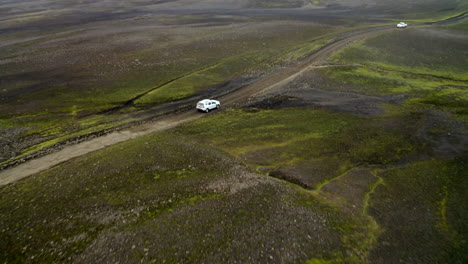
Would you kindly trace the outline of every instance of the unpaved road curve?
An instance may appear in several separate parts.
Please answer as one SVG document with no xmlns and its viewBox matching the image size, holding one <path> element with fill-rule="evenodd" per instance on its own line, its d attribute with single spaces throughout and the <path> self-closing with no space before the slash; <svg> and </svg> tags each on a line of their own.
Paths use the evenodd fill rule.
<svg viewBox="0 0 468 264">
<path fill-rule="evenodd" d="M 74 145 L 66 146 L 61 150 L 38 158 L 0 172 L 0 187 L 17 181 L 57 165 L 63 162 L 118 143 L 141 136 L 175 127 L 181 124 L 194 121 L 207 115 L 192 110 L 188 111 L 169 115 L 157 121 L 128 129 L 107 134 L 107 135 L 100 137 Z M 305 71 L 321 65 L 330 55 L 354 42 L 376 34 L 391 30 L 395 30 L 393 26 L 384 26 L 365 29 L 334 41 L 326 45 L 302 59 L 292 66 L 281 69 L 250 85 L 237 90 L 220 98 L 224 108 L 235 107 L 237 103 L 241 104 L 249 99 L 248 98 L 265 90 L 276 86 L 286 84 Z"/>
</svg>

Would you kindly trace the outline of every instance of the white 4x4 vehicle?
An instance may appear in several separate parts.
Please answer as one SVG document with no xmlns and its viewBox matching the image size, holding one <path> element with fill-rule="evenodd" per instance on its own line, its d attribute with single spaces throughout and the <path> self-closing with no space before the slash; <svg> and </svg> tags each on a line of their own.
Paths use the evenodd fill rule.
<svg viewBox="0 0 468 264">
<path fill-rule="evenodd" d="M 220 102 L 216 100 L 209 99 L 206 99 L 199 101 L 196 106 L 196 108 L 200 111 L 208 112 L 213 109 L 219 108 L 220 106 Z"/>
<path fill-rule="evenodd" d="M 401 22 L 397 24 L 397 28 L 406 28 L 407 26 L 407 24 L 403 22 Z"/>
</svg>

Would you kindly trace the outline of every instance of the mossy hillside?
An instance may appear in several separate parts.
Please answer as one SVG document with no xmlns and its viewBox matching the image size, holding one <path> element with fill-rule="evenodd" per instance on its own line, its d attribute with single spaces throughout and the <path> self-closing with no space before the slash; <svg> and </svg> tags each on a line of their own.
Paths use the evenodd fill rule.
<svg viewBox="0 0 468 264">
<path fill-rule="evenodd" d="M 222 113 L 207 119 L 199 120 L 189 125 L 185 125 L 181 127 L 180 132 L 186 134 L 192 134 L 214 144 L 229 148 L 229 152 L 237 156 L 254 149 L 260 149 L 264 146 L 279 145 L 288 145 L 283 142 L 293 143 L 292 142 L 310 138 L 319 138 L 336 133 L 343 127 L 350 123 L 346 117 L 327 113 L 306 108 L 290 108 L 281 110 L 243 109 L 238 109 L 228 110 Z"/>
<path fill-rule="evenodd" d="M 258 67 L 262 61 L 262 57 L 256 58 L 254 55 L 250 54 L 246 56 L 236 56 L 229 58 L 210 66 L 202 68 L 180 78 L 168 84 L 153 90 L 141 98 L 135 101 L 137 107 L 148 105 L 152 105 L 181 99 L 196 94 L 197 92 L 201 92 L 207 88 L 211 88 L 224 83 L 230 80 L 237 78 Z M 250 64 L 246 64 L 249 62 L 253 62 Z"/>
<path fill-rule="evenodd" d="M 288 34 L 288 38 L 278 35 L 263 35 L 259 38 L 248 34 L 243 38 L 234 37 L 221 32 L 221 36 L 214 36 L 209 35 L 205 37 L 196 39 L 193 44 L 197 53 L 193 54 L 193 60 L 201 66 L 187 74 L 181 74 L 172 82 L 153 90 L 143 97 L 136 101 L 137 106 L 143 106 L 149 104 L 155 104 L 180 99 L 227 82 L 233 80 L 251 78 L 263 73 L 271 71 L 275 67 L 293 61 L 317 49 L 332 40 L 331 36 L 323 39 L 320 35 L 331 34 L 325 30 L 313 26 L 300 29 L 291 21 L 292 30 Z M 185 61 L 176 65 L 186 65 Z M 213 45 L 212 41 L 216 41 L 217 45 Z M 222 53 L 225 57 L 219 57 Z"/>
<path fill-rule="evenodd" d="M 353 190 L 350 186 L 345 193 L 322 192 L 321 188 L 338 182 L 354 168 L 363 168 L 384 165 L 389 166 L 417 153 L 424 153 L 424 147 L 414 136 L 421 116 L 414 114 L 402 114 L 377 118 L 365 118 L 349 114 L 335 113 L 309 108 L 286 108 L 277 110 L 248 109 L 232 110 L 181 127 L 176 130 L 186 136 L 194 137 L 208 145 L 213 145 L 230 153 L 260 171 L 313 190 L 304 192 L 324 203 L 334 207 L 342 213 L 354 219 L 347 224 L 340 224 L 334 228 L 343 233 L 342 241 L 354 255 L 350 258 L 335 256 L 332 263 L 359 263 L 366 262 L 370 252 L 381 231 L 379 224 L 368 213 L 369 203 L 378 186 L 383 183 L 382 179 L 375 177 L 375 183 L 369 182 L 369 186 L 364 184 L 362 190 Z M 349 201 L 345 200 L 348 194 L 352 197 L 355 208 L 363 208 L 356 214 L 349 213 Z M 329 258 L 317 258 L 310 261 L 327 261 Z"/>
<path fill-rule="evenodd" d="M 462 119 L 467 117 L 466 105 L 468 101 L 468 93 L 466 92 L 466 88 L 458 86 L 444 86 L 437 89 L 433 92 L 428 92 L 425 96 L 421 98 L 417 98 L 409 101 L 409 103 L 421 103 L 425 105 L 431 105 L 435 106 L 440 109 L 446 110 L 454 113 L 456 118 L 462 118 Z"/>
<path fill-rule="evenodd" d="M 265 37 L 254 41 L 247 36 L 245 40 L 241 38 L 231 41 L 221 39 L 212 41 L 208 44 L 209 35 L 202 38 L 179 43 L 172 47 L 162 48 L 156 45 L 145 52 L 133 52 L 121 54 L 122 60 L 115 56 L 103 57 L 101 53 L 89 54 L 101 59 L 88 69 L 78 66 L 73 69 L 73 76 L 68 73 L 64 73 L 56 79 L 78 78 L 82 81 L 78 84 L 70 80 L 62 80 L 66 85 L 61 83 L 31 92 L 15 104 L 25 104 L 29 107 L 13 107 L 15 114 L 32 112 L 36 111 L 27 103 L 34 99 L 36 107 L 53 110 L 58 109 L 62 110 L 74 105 L 78 111 L 89 109 L 93 107 L 100 109 L 122 104 L 134 97 L 155 88 L 168 81 L 193 74 L 194 78 L 185 82 L 190 82 L 200 90 L 208 81 L 208 86 L 214 83 L 224 82 L 234 77 L 239 77 L 239 68 L 253 70 L 264 67 L 266 60 L 271 58 L 270 63 L 279 62 L 278 56 L 283 52 L 288 50 L 286 45 L 293 45 L 294 41 L 306 41 L 298 39 L 309 33 L 319 34 L 320 30 L 311 28 L 304 32 L 290 31 L 297 35 L 284 42 L 276 38 Z M 51 53 L 50 49 L 45 46 L 29 55 L 40 61 L 45 60 Z M 33 71 L 34 63 L 29 63 L 16 67 L 10 64 L 4 66 L 10 70 Z M 229 73 L 224 77 L 218 75 L 214 71 L 200 76 L 199 72 L 207 68 L 215 68 L 219 65 L 222 74 Z M 230 58 L 235 54 L 239 54 L 239 48 L 251 50 L 238 60 Z M 197 91 L 189 87 L 182 90 L 184 95 L 192 94 Z M 24 81 L 22 87 L 15 83 L 15 89 L 26 89 L 31 84 Z M 60 59 L 60 53 L 46 60 Z M 283 45 L 284 51 L 278 52 L 277 47 Z M 256 57 L 259 52 L 266 53 Z M 165 56 L 161 57 L 160 54 L 171 54 Z M 99 80 L 95 79 L 96 75 L 100 76 Z M 227 63 L 223 63 L 223 59 L 227 59 Z M 43 40 L 36 40 L 41 44 Z M 41 81 L 34 84 L 40 85 Z M 76 52 L 73 48 L 70 52 Z M 4 90 L 10 90 L 6 86 Z M 209 48 L 204 48 L 207 44 Z M 215 80 L 210 82 L 210 78 Z"/>
<path fill-rule="evenodd" d="M 53 109 L 73 103 L 78 109 L 85 109 L 99 106 L 103 108 L 121 104 L 145 91 L 149 91 L 171 80 L 197 73 L 207 68 L 213 68 L 217 65 L 229 72 L 225 77 L 218 77 L 218 82 L 224 82 L 233 76 L 239 68 L 252 70 L 265 68 L 265 64 L 282 62 L 281 54 L 287 52 L 289 60 L 299 57 L 316 48 L 317 44 L 314 39 L 328 31 L 322 28 L 314 26 L 295 25 L 292 21 L 287 39 L 279 39 L 278 35 L 272 35 L 250 36 L 248 31 L 244 37 L 233 37 L 232 35 L 237 29 L 221 28 L 212 33 L 192 38 L 188 37 L 176 40 L 169 40 L 138 51 L 120 51 L 118 56 L 108 51 L 95 51 L 85 55 L 99 58 L 85 68 L 80 65 L 75 65 L 70 73 L 63 72 L 53 80 L 62 81 L 67 84 L 53 84 L 28 94 L 17 103 L 28 102 L 35 98 L 36 105 L 44 108 Z M 43 38 L 26 42 L 30 46 L 40 46 L 29 52 L 30 62 L 21 64 L 9 63 L 0 66 L 5 68 L 4 75 L 9 72 L 13 75 L 18 72 L 32 72 L 31 76 L 26 75 L 27 78 L 37 78 L 34 73 L 38 68 L 36 64 L 45 61 L 58 61 L 64 56 L 63 52 L 56 52 L 56 47 L 46 44 L 51 38 Z M 43 73 L 41 79 L 33 83 L 24 81 L 12 83 L 12 89 L 27 89 L 31 84 L 39 85 L 46 80 L 48 73 Z M 15 54 L 24 54 L 23 49 L 16 47 L 7 47 L 5 54 L 15 60 Z M 33 111 L 30 106 L 15 109 L 20 112 Z M 81 52 L 71 44 L 68 52 L 75 53 Z M 68 34 L 51 37 L 53 39 L 67 39 Z M 185 94 L 194 93 L 193 89 L 186 88 Z M 7 81 L 3 86 L 3 90 L 9 90 Z M 202 88 L 205 83 L 201 78 L 202 85 L 192 84 Z M 239 53 L 245 54 L 239 59 L 235 60 Z M 201 77 L 210 79 L 210 74 L 206 74 Z M 48 105 L 47 102 L 52 98 L 56 99 Z M 81 81 L 77 83 L 73 80 L 79 77 Z M 95 45 L 93 40 L 87 45 Z M 229 63 L 222 63 L 225 58 Z M 85 58 L 85 63 L 91 59 Z M 300 43 L 298 48 L 294 47 Z M 46 66 L 42 64 L 40 68 Z"/>
<path fill-rule="evenodd" d="M 466 198 L 467 181 L 464 175 L 466 171 L 466 162 L 462 159 L 441 161 L 435 160 L 414 163 L 381 171 L 377 174 L 383 179 L 384 184 L 378 186 L 370 201 L 369 213 L 378 221 L 384 231 L 381 235 L 374 249 L 371 253 L 371 260 L 383 257 L 389 261 L 410 261 L 417 259 L 430 263 L 448 262 L 453 263 L 462 263 L 467 247 L 465 236 L 467 228 L 465 221 L 467 215 Z"/>
<path fill-rule="evenodd" d="M 205 144 L 221 148 L 256 168 L 270 168 L 280 167 L 288 173 L 288 168 L 302 169 L 315 177 L 320 177 L 318 186 L 323 187 L 352 168 L 385 165 L 388 169 L 372 170 L 377 179 L 362 199 L 363 212 L 349 225 L 354 227 L 353 231 L 346 229 L 346 225 L 337 227 L 344 233 L 343 240 L 355 252 L 362 252 L 363 256 L 381 256 L 424 259 L 436 263 L 441 259 L 448 258 L 443 251 L 453 255 L 448 259 L 459 260 L 464 243 L 460 236 L 466 228 L 461 221 L 455 203 L 461 203 L 465 196 L 462 173 L 464 169 L 462 160 L 450 161 L 440 161 L 412 162 L 413 157 L 425 157 L 430 154 L 416 132 L 425 127 L 425 106 L 417 111 L 413 108 L 406 113 L 400 109 L 392 115 L 375 118 L 364 118 L 345 114 L 329 113 L 308 108 L 300 108 L 273 110 L 247 109 L 241 110 L 232 110 L 177 128 L 177 133 L 181 133 L 185 136 L 193 137 Z M 410 244 L 417 245 L 426 232 L 433 234 L 423 242 L 422 248 L 414 251 Z M 336 169 L 321 172 L 320 167 L 330 167 L 330 160 L 339 160 Z M 340 209 L 340 203 L 335 204 L 334 199 L 339 197 L 325 197 L 322 202 L 332 204 Z M 409 252 L 398 246 L 400 240 L 410 241 L 405 247 L 411 247 Z M 307 166 L 315 161 L 320 164 L 307 171 Z M 454 221 L 457 231 L 447 225 L 449 221 Z M 391 194 L 381 194 L 383 188 L 392 190 Z M 379 237 L 384 230 L 384 237 L 389 236 L 391 241 Z M 389 179 L 394 173 L 398 171 L 398 178 Z M 422 218 L 421 227 L 417 220 L 412 217 Z M 453 201 L 447 190 L 453 190 Z M 313 261 L 324 261 L 328 258 L 317 258 Z M 352 260 L 358 263 L 367 257 Z M 375 196 L 379 206 L 377 210 L 374 201 Z M 401 162 L 409 164 L 399 168 Z M 314 189 L 309 195 L 317 195 Z M 392 196 L 398 196 L 395 203 Z M 397 218 L 403 219 L 404 225 Z M 415 239 L 406 240 L 407 236 Z M 424 257 L 426 251 L 431 253 Z M 416 205 L 416 213 L 412 211 Z M 449 231 L 433 231 L 437 229 Z M 406 185 L 401 189 L 397 186 Z M 323 131 L 318 133 L 314 129 Z"/>
<path fill-rule="evenodd" d="M 299 45 L 297 47 L 289 48 L 280 51 L 269 49 L 258 51 L 244 53 L 227 58 L 212 65 L 193 72 L 178 79 L 166 85 L 157 88 L 139 99 L 135 101 L 137 107 L 149 104 L 155 104 L 178 100 L 201 92 L 207 88 L 215 87 L 232 80 L 251 77 L 252 73 L 260 70 L 264 70 L 268 71 L 275 66 L 282 64 L 286 61 L 293 61 L 317 49 L 330 41 L 330 39 L 322 39 L 308 43 Z"/>
<path fill-rule="evenodd" d="M 36 261 L 45 260 L 55 253 L 39 251 L 48 243 L 53 242 L 62 244 L 66 253 L 71 254 L 74 250 L 84 249 L 80 247 L 75 248 L 74 243 L 62 243 L 62 239 L 71 239 L 77 235 L 84 234 L 85 239 L 79 243 L 91 242 L 95 232 L 107 227 L 107 223 L 100 223 L 99 214 L 106 212 L 112 214 L 116 212 L 128 214 L 132 219 L 141 210 L 141 205 L 146 209 L 169 208 L 182 204 L 184 200 L 193 201 L 194 197 L 203 197 L 210 194 L 199 190 L 200 183 L 208 179 L 212 180 L 223 174 L 217 169 L 213 169 L 219 166 L 211 155 L 203 154 L 183 157 L 179 155 L 179 149 L 165 138 L 140 139 L 132 144 L 116 146 L 75 161 L 69 164 L 57 167 L 36 177 L 32 177 L 10 188 L 3 188 L 1 204 L 2 210 L 2 231 L 10 239 L 1 245 L 5 247 L 2 251 L 4 260 L 10 260 L 16 254 L 8 249 L 20 249 L 25 246 L 18 246 L 24 242 L 27 246 L 29 256 L 36 255 Z M 132 213 L 129 208 L 137 208 L 138 212 Z M 157 144 L 149 144 L 150 140 L 156 140 Z M 199 168 L 199 164 L 207 164 Z M 10 210 L 16 206 L 18 210 Z M 29 229 L 22 229 L 26 225 Z M 20 235 L 14 233 L 20 231 Z"/>
<path fill-rule="evenodd" d="M 261 23 L 256 25 L 249 23 L 231 28 L 222 28 L 212 31 L 213 33 L 206 34 L 185 40 L 179 43 L 175 42 L 177 53 L 173 54 L 172 62 L 177 62 L 177 67 L 192 63 L 199 65 L 194 72 L 199 72 L 205 68 L 212 69 L 216 67 L 227 68 L 234 67 L 231 72 L 235 73 L 238 67 L 243 67 L 247 69 L 261 69 L 265 68 L 266 64 L 283 62 L 284 57 L 290 57 L 283 54 L 292 52 L 297 53 L 302 52 L 295 50 L 300 46 L 308 47 L 317 45 L 315 41 L 321 36 L 338 30 L 328 27 L 324 28 L 314 24 L 303 24 L 292 21 L 284 21 L 273 28 L 266 23 Z M 134 55 L 143 58 L 143 62 L 153 58 L 156 55 L 164 54 L 164 51 L 155 53 L 151 48 L 146 51 L 140 51 Z M 252 25 L 252 29 L 243 31 L 242 27 Z M 190 60 L 187 61 L 185 55 L 192 53 Z M 282 34 L 275 34 L 276 30 L 282 32 Z M 297 56 L 305 55 L 303 52 Z M 259 60 L 264 64 L 257 63 Z M 226 75 L 230 77 L 232 73 Z"/>
<path fill-rule="evenodd" d="M 59 113 L 48 112 L 50 113 L 42 113 L 35 115 L 29 115 L 21 116 L 12 120 L 8 119 L 0 120 L 0 124 L 2 129 L 25 128 L 18 136 L 23 141 L 31 140 L 34 144 L 27 146 L 20 151 L 15 158 L 20 158 L 35 152 L 62 142 L 95 133 L 97 133 L 127 124 L 128 122 L 137 121 L 148 117 L 145 115 L 134 117 L 130 117 L 124 118 L 126 114 L 100 115 L 94 116 L 84 119 L 80 119 L 76 117 L 76 113 L 72 112 Z M 9 162 L 11 160 L 2 160 L 0 164 Z"/>
<path fill-rule="evenodd" d="M 46 148 L 51 147 L 57 144 L 60 144 L 68 140 L 76 139 L 82 136 L 86 136 L 95 133 L 102 132 L 107 130 L 111 130 L 114 128 L 132 121 L 140 121 L 136 118 L 125 120 L 105 122 L 101 119 L 99 120 L 100 124 L 89 125 L 85 126 L 81 126 L 74 124 L 66 123 L 55 127 L 51 129 L 50 128 L 38 130 L 30 130 L 22 134 L 22 136 L 35 135 L 39 133 L 43 140 L 43 141 L 32 146 L 24 149 L 14 158 L 18 159 Z M 9 162 L 11 160 L 6 160 L 0 163 L 1 164 Z M 70 129 L 71 126 L 74 129 Z"/>
<path fill-rule="evenodd" d="M 468 82 L 464 80 L 449 79 L 442 77 L 420 74 L 412 72 L 405 72 L 389 70 L 382 68 L 370 67 L 362 65 L 356 66 L 348 66 L 318 69 L 318 71 L 327 77 L 331 81 L 322 85 L 328 90 L 346 90 L 369 95 L 385 96 L 399 94 L 407 94 L 411 96 L 423 98 L 433 96 L 439 97 L 442 99 L 451 96 L 457 97 L 459 101 L 463 101 L 467 100 L 466 95 L 464 92 L 464 87 Z"/>
<path fill-rule="evenodd" d="M 466 115 L 464 107 L 468 99 L 465 91 L 468 84 L 468 76 L 465 69 L 468 62 L 465 57 L 459 55 L 463 48 L 464 37 L 459 35 L 456 31 L 444 29 L 410 29 L 410 30 L 392 32 L 360 42 L 335 54 L 333 60 L 344 63 L 353 62 L 348 66 L 318 69 L 331 83 L 325 82 L 324 88 L 333 90 L 348 91 L 380 96 L 404 95 L 409 98 L 407 105 L 418 105 L 422 104 L 451 112 L 462 118 Z"/>
<path fill-rule="evenodd" d="M 4 239 L 1 245 L 0 259 L 9 263 L 40 262 L 68 262 L 72 259 L 87 262 L 101 254 L 110 258 L 126 259 L 130 262 L 149 261 L 216 261 L 237 257 L 247 260 L 252 258 L 281 258 L 282 253 L 294 256 L 292 260 L 303 261 L 309 258 L 340 259 L 354 259 L 351 253 L 345 253 L 346 244 L 342 240 L 343 232 L 355 230 L 355 220 L 297 190 L 260 177 L 242 178 L 246 171 L 223 153 L 184 137 L 168 132 L 139 138 L 72 160 L 0 190 L 0 231 Z M 106 255 L 109 249 L 118 252 L 118 256 Z M 212 248 L 222 249 L 221 253 L 213 253 Z M 235 166 L 239 167 L 233 175 L 231 169 Z M 257 254 L 262 244 L 263 255 Z"/>
<path fill-rule="evenodd" d="M 465 46 L 466 38 L 455 32 L 443 29 L 425 28 L 409 28 L 402 30 L 396 30 L 393 32 L 387 33 L 362 41 L 335 54 L 332 59 L 335 61 L 353 63 L 359 63 L 384 69 L 405 72 L 430 75 L 464 81 L 468 81 L 468 75 L 466 72 L 467 58 L 463 56 L 458 55 L 464 52 Z"/>
<path fill-rule="evenodd" d="M 353 260 L 352 253 L 344 253 L 346 246 L 341 239 L 344 226 L 348 227 L 347 231 L 354 230 L 354 221 L 315 200 L 286 189 L 279 190 L 272 186 L 258 185 L 253 190 L 243 190 L 227 197 L 219 199 L 207 201 L 203 207 L 186 207 L 183 218 L 173 212 L 147 222 L 136 230 L 137 236 L 146 241 L 150 252 L 148 258 L 158 262 L 180 262 L 181 259 L 190 262 L 198 262 L 203 261 L 214 262 L 220 257 L 224 260 L 235 258 L 242 261 L 249 261 L 260 262 L 264 259 L 283 259 L 285 255 L 295 255 L 298 250 L 302 250 L 304 256 L 322 257 L 328 259 L 342 259 Z M 306 224 L 312 220 L 322 219 L 327 224 Z M 288 259 L 301 262 L 308 258 L 301 256 Z M 304 199 L 309 199 L 310 203 L 298 205 Z M 326 244 L 318 241 L 323 239 L 323 235 L 327 235 Z"/>
<path fill-rule="evenodd" d="M 315 173 L 324 178 L 313 180 L 316 184 L 336 176 L 353 167 L 374 164 L 386 164 L 397 161 L 419 148 L 418 143 L 411 137 L 412 125 L 404 123 L 418 117 L 405 116 L 382 118 L 364 118 L 352 115 L 340 113 L 334 113 L 308 108 L 288 108 L 279 110 L 230 110 L 208 119 L 199 120 L 175 130 L 185 135 L 191 136 L 220 148 L 244 160 L 256 168 L 271 168 L 280 167 L 293 168 L 303 163 L 314 164 L 314 172 L 322 171 L 323 175 Z M 331 165 L 332 169 L 326 167 Z"/>
<path fill-rule="evenodd" d="M 140 65 L 137 61 L 125 58 L 130 50 L 120 50 L 118 55 L 114 54 L 113 46 L 107 50 L 101 48 L 83 55 L 83 47 L 76 46 L 81 43 L 71 43 L 67 50 L 58 50 L 55 43 L 42 42 L 42 40 L 36 40 L 40 42 L 37 48 L 30 50 L 28 63 L 10 63 L 5 66 L 18 71 L 32 72 L 25 77 L 39 79 L 40 89 L 35 89 L 28 93 L 17 104 L 21 105 L 20 113 L 34 113 L 40 110 L 47 109 L 51 110 L 66 109 L 74 105 L 79 111 L 94 108 L 98 110 L 121 104 L 142 93 L 150 87 L 178 75 L 176 71 L 173 75 L 169 74 L 165 77 L 152 69 Z M 67 52 L 76 55 L 78 61 L 71 65 L 65 65 L 58 67 L 67 56 Z M 194 66 L 188 65 L 187 67 L 179 66 L 180 73 Z M 37 72 L 38 69 L 49 68 L 47 72 Z M 28 86 L 24 85 L 16 89 L 28 90 Z M 166 67 L 165 72 L 172 73 L 173 69 Z M 32 100 L 36 101 L 36 105 L 27 105 Z M 49 65 L 43 62 L 55 62 L 55 66 Z M 89 46 L 95 45 L 93 41 L 90 41 Z M 20 49 L 17 53 L 21 54 L 25 52 Z M 71 42 L 65 38 L 62 42 Z"/>
<path fill-rule="evenodd" d="M 466 10 L 468 9 L 468 4 L 462 1 L 458 1 L 457 5 L 447 8 L 442 9 L 435 11 L 434 9 L 431 13 L 423 12 L 415 12 L 407 14 L 404 14 L 403 18 L 415 23 L 419 23 L 436 22 L 450 19 L 461 15 L 466 14 Z"/>
<path fill-rule="evenodd" d="M 319 235 L 316 241 L 307 239 L 303 244 L 310 254 L 306 259 L 348 263 L 362 263 L 362 257 L 351 252 L 366 252 L 368 245 L 362 242 L 368 239 L 365 221 L 344 215 L 335 209 L 327 209 L 308 192 L 303 193 L 297 197 L 282 189 L 255 187 L 255 192 L 241 192 L 234 196 L 227 197 L 222 193 L 211 192 L 198 186 L 205 186 L 213 179 L 223 178 L 225 174 L 220 172 L 231 166 L 220 161 L 218 154 L 211 158 L 210 149 L 204 142 L 198 143 L 204 132 L 199 130 L 199 138 L 191 139 L 194 131 L 189 131 L 189 136 L 180 137 L 181 130 L 176 133 L 167 133 L 146 137 L 113 147 L 67 163 L 37 177 L 29 178 L 13 186 L 2 189 L 2 197 L 13 197 L 2 201 L 3 208 L 17 207 L 17 216 L 7 215 L 5 223 L 33 226 L 33 230 L 3 228 L 9 237 L 27 237 L 34 232 L 34 240 L 9 240 L 8 245 L 14 249 L 28 246 L 24 253 L 12 249 L 7 257 L 12 263 L 14 258 L 21 262 L 38 252 L 45 241 L 77 241 L 72 244 L 62 242 L 47 246 L 54 249 L 39 256 L 40 260 L 60 260 L 59 251 L 65 262 L 67 256 L 82 254 L 86 256 L 86 247 L 95 241 L 102 241 L 106 248 L 112 248 L 138 259 L 161 261 L 165 259 L 180 260 L 199 260 L 212 255 L 208 249 L 214 247 L 224 249 L 224 256 L 239 256 L 235 245 L 225 241 L 238 241 L 243 234 L 249 234 L 251 246 L 257 256 L 259 242 L 275 240 L 264 239 L 264 234 L 278 228 L 276 216 L 280 216 L 282 224 L 298 222 L 280 232 L 287 232 L 289 236 L 281 236 L 283 240 L 310 236 Z M 289 119 L 282 111 L 299 114 L 301 110 L 308 121 L 318 119 L 317 125 L 326 122 L 325 117 L 333 120 L 321 127 L 325 135 L 336 137 L 341 129 L 332 126 L 349 118 L 339 118 L 339 114 L 334 114 L 308 109 L 285 109 L 280 110 L 267 110 L 272 115 L 256 112 L 263 124 L 267 124 L 267 116 L 275 122 L 274 116 Z M 278 199 L 290 205 L 302 204 L 315 215 L 304 218 L 304 222 L 296 217 L 305 213 L 301 209 L 287 222 L 284 213 L 289 217 L 296 206 L 282 211 L 272 210 L 278 203 Z M 317 218 L 317 214 L 327 219 L 326 228 L 317 233 L 317 225 L 308 233 L 307 223 Z M 77 222 L 67 221 L 67 226 L 49 223 L 62 222 L 53 217 L 72 219 L 77 218 Z M 300 118 L 289 124 L 295 131 L 305 119 Z M 243 110 L 236 110 L 240 120 L 248 122 L 252 119 L 241 115 Z M 134 232 L 141 240 L 127 239 L 128 232 Z M 43 213 L 46 209 L 55 208 L 58 214 Z M 327 237 L 330 246 L 324 249 L 323 237 Z M 222 223 L 222 229 L 213 229 L 213 223 Z M 362 125 L 357 118 L 348 122 Z M 205 140 L 215 137 L 217 133 L 211 133 Z M 110 219 L 110 222 L 102 222 L 95 219 Z M 403 120 L 403 124 L 414 124 L 409 120 Z M 37 233 L 46 238 L 38 241 Z M 213 131 L 224 132 L 213 125 Z M 36 215 L 34 220 L 23 215 Z M 205 164 L 191 168 L 189 164 Z M 371 195 L 370 204 L 379 187 Z M 450 202 L 438 202 L 439 207 Z M 344 250 L 335 251 L 339 247 L 349 248 Z M 187 248 L 194 249 L 186 256 Z M 83 218 L 83 214 L 94 216 L 89 218 Z M 237 206 L 228 207 L 229 201 Z M 238 122 L 237 126 L 242 127 L 244 123 Z M 131 251 L 134 244 L 138 249 Z M 175 247 L 164 246 L 164 245 L 179 245 Z M 371 129 L 363 127 L 363 132 Z M 283 127 L 270 124 L 270 127 Z M 1 210 L 8 213 L 13 210 Z M 144 252 L 150 252 L 146 258 Z M 344 123 L 340 127 L 350 124 Z"/>
</svg>

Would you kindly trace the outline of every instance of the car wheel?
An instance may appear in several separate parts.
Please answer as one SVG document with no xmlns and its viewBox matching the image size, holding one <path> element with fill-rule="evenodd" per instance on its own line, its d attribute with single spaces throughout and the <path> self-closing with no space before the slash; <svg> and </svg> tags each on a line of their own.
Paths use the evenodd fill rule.
<svg viewBox="0 0 468 264">
<path fill-rule="evenodd" d="M 207 109 L 206 107 L 205 112 L 208 113 L 209 111 L 208 107 Z"/>
<path fill-rule="evenodd" d="M 217 103 L 216 108 L 219 108 L 221 106 L 218 104 Z"/>
</svg>

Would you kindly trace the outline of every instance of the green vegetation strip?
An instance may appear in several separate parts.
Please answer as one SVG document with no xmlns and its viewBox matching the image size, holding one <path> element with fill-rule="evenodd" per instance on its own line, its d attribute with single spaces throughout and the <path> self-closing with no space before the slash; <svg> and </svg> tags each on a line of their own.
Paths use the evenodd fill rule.
<svg viewBox="0 0 468 264">
<path fill-rule="evenodd" d="M 391 125 L 389 119 L 374 120 L 341 113 L 333 113 L 307 108 L 287 108 L 280 110 L 264 110 L 260 109 L 230 110 L 208 119 L 199 120 L 191 124 L 183 126 L 179 131 L 185 135 L 193 135 L 201 140 L 206 141 L 236 156 L 249 159 L 249 154 L 253 154 L 251 163 L 266 166 L 273 166 L 278 163 L 285 164 L 293 161 L 316 158 L 333 157 L 351 161 L 352 164 L 383 164 L 398 160 L 403 155 L 412 151 L 414 147 L 407 135 L 401 132 L 409 126 L 398 127 Z"/>
</svg>

